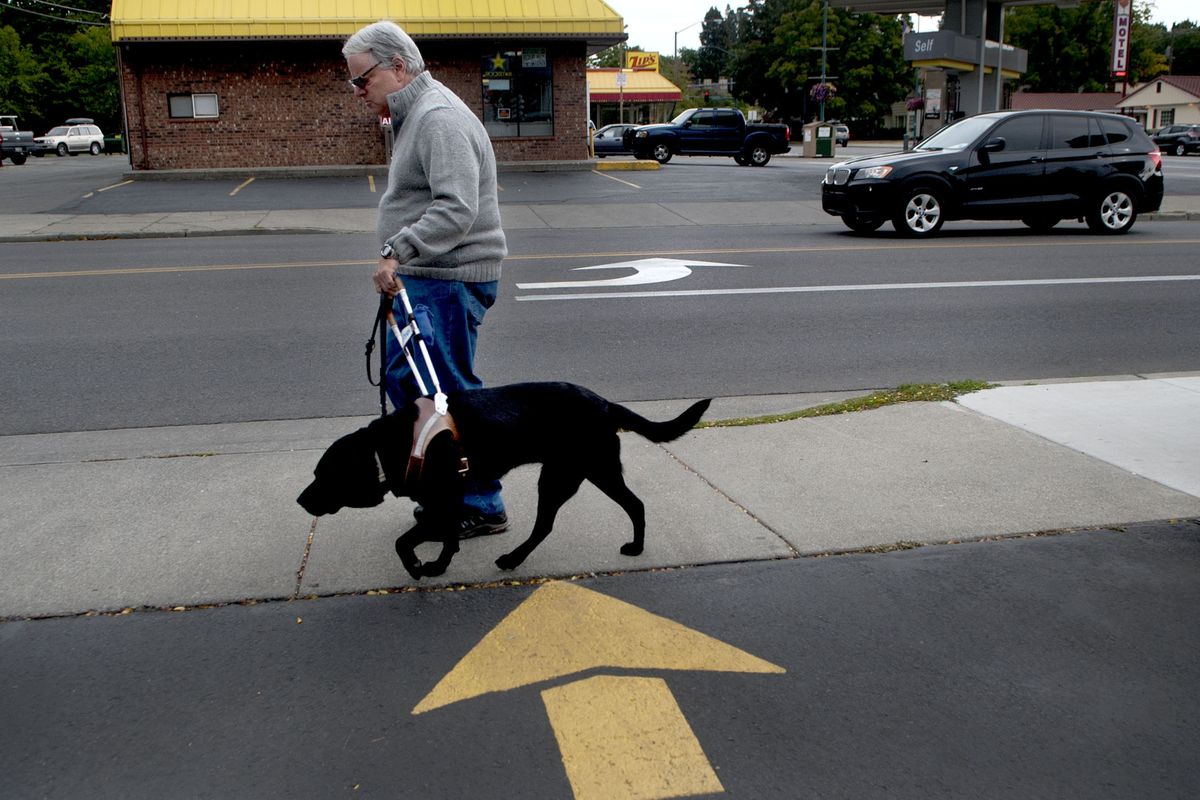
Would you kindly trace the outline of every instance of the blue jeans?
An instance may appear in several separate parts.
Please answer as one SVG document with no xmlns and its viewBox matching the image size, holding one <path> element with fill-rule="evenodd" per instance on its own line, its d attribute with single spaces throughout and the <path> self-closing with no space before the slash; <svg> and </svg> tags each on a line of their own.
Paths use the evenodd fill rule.
<svg viewBox="0 0 1200 800">
<path fill-rule="evenodd" d="M 487 311 L 496 301 L 498 282 L 473 283 L 406 276 L 403 280 L 419 328 L 429 349 L 443 392 L 481 388 L 484 382 L 475 374 L 473 365 L 479 328 Z M 421 395 L 403 352 L 393 336 L 389 335 L 387 342 L 388 365 L 385 375 L 385 388 L 394 408 L 404 407 Z M 464 501 L 469 513 L 498 514 L 505 510 L 500 494 L 501 485 L 498 480 L 478 481 L 468 477 Z M 430 396 L 435 390 L 416 342 L 411 342 L 414 359 Z M 406 312 L 398 295 L 393 301 L 393 311 L 399 324 L 403 327 Z"/>
</svg>

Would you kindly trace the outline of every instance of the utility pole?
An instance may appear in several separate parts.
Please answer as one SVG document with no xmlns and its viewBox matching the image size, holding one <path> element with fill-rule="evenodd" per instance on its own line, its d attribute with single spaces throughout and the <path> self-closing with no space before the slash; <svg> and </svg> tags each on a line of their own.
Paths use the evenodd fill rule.
<svg viewBox="0 0 1200 800">
<path fill-rule="evenodd" d="M 826 82 L 827 74 L 827 34 L 828 22 L 829 0 L 825 0 L 823 8 L 822 45 L 821 83 L 823 87 Z M 819 121 L 825 121 L 825 104 L 826 92 L 823 92 L 820 102 L 819 117 Z"/>
<path fill-rule="evenodd" d="M 819 121 L 825 121 L 825 102 L 827 91 L 825 85 L 829 79 L 839 77 L 827 75 L 827 52 L 831 49 L 827 45 L 827 34 L 829 5 L 828 0 L 824 0 L 823 11 L 822 42 L 821 47 L 812 47 L 808 49 L 820 50 L 822 54 L 821 59 L 821 75 L 819 84 L 822 88 L 822 95 L 819 101 Z"/>
</svg>

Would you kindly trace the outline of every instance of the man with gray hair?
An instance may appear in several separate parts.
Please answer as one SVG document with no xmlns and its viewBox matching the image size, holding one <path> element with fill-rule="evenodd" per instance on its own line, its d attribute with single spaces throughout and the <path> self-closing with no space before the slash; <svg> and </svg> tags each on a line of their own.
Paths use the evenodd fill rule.
<svg viewBox="0 0 1200 800">
<path fill-rule="evenodd" d="M 498 207 L 495 153 L 481 121 L 460 98 L 426 71 L 424 60 L 414 41 L 394 22 L 382 21 L 366 26 L 350 37 L 342 48 L 354 92 L 378 118 L 391 118 L 394 142 L 387 187 L 379 202 L 377 231 L 381 248 L 373 279 L 376 290 L 392 297 L 396 313 L 401 316 L 397 276 L 401 276 L 444 390 L 481 388 L 483 383 L 474 370 L 477 331 L 487 309 L 495 302 L 502 262 L 507 250 Z M 498 533 L 509 527 L 497 481 L 468 483 L 459 538 Z M 420 393 L 398 343 L 391 344 L 384 381 L 394 407 L 407 407 Z"/>
</svg>

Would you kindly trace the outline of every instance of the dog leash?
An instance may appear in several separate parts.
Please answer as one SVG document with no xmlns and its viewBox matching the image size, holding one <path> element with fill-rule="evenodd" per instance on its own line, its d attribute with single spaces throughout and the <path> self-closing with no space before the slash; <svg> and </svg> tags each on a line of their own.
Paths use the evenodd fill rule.
<svg viewBox="0 0 1200 800">
<path fill-rule="evenodd" d="M 381 417 L 387 414 L 385 385 L 384 380 L 387 362 L 387 349 L 386 344 L 387 328 L 386 318 L 390 310 L 391 298 L 385 293 L 380 293 L 379 307 L 369 336 L 365 347 L 366 369 L 368 381 L 372 386 L 378 386 Z M 376 343 L 377 336 L 380 355 L 379 380 L 377 382 L 371 379 L 371 359 Z"/>
</svg>

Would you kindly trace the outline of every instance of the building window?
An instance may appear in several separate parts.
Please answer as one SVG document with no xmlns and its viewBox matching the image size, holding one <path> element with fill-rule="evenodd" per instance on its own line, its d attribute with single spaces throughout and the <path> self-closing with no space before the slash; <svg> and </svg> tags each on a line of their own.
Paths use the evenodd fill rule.
<svg viewBox="0 0 1200 800">
<path fill-rule="evenodd" d="M 1161 126 L 1172 125 L 1175 121 L 1175 108 L 1165 109 L 1160 111 L 1160 116 L 1159 121 Z"/>
<path fill-rule="evenodd" d="M 217 94 L 176 94 L 168 95 L 169 113 L 170 118 L 185 119 L 214 119 L 219 117 Z"/>
<path fill-rule="evenodd" d="M 484 55 L 482 59 L 482 93 L 485 127 L 492 138 L 551 136 L 553 132 L 552 75 L 545 48 L 524 48 L 513 50 L 498 49 Z"/>
</svg>

